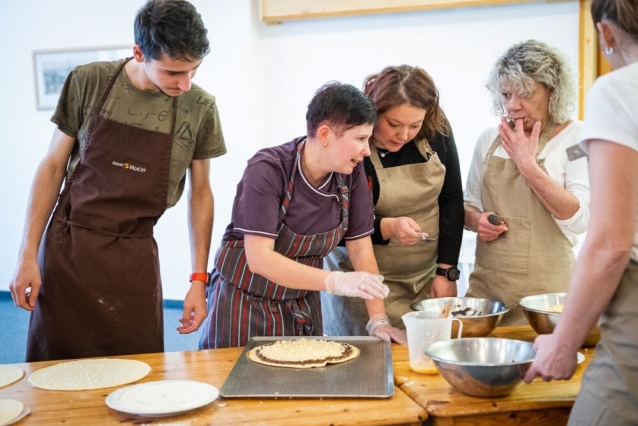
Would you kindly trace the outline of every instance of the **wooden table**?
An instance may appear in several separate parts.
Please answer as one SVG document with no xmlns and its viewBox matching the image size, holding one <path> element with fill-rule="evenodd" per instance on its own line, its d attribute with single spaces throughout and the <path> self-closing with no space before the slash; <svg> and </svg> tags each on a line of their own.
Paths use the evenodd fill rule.
<svg viewBox="0 0 638 426">
<path fill-rule="evenodd" d="M 32 371 L 57 363 L 53 362 L 16 364 L 26 372 L 25 377 L 17 383 L 0 389 L 0 399 L 7 398 L 19 400 L 31 408 L 31 414 L 16 425 L 61 425 L 80 424 L 84 425 L 129 424 L 170 424 L 193 425 L 207 424 L 220 425 L 358 425 L 420 425 L 427 417 L 425 410 L 395 386 L 395 396 L 385 399 L 225 399 L 220 397 L 213 403 L 194 411 L 174 417 L 148 418 L 124 414 L 108 408 L 105 404 L 105 397 L 117 388 L 77 392 L 49 391 L 33 388 L 26 379 Z M 206 382 L 220 388 L 229 374 L 243 348 L 222 349 L 138 355 L 124 357 L 147 362 L 154 370 L 144 381 L 171 379 L 186 379 Z"/>
<path fill-rule="evenodd" d="M 480 398 L 463 395 L 450 385 L 439 375 L 426 375 L 413 372 L 409 366 L 408 350 L 406 346 L 393 345 L 393 362 L 396 385 L 426 410 L 429 417 L 429 423 L 435 426 L 493 424 L 501 426 L 512 425 L 565 425 L 576 396 L 580 389 L 583 372 L 593 357 L 594 348 L 584 348 L 580 350 L 585 356 L 585 361 L 579 364 L 573 377 L 568 381 L 543 382 L 539 377 L 528 385 L 523 383 L 508 396 L 496 398 Z M 498 327 L 491 336 L 534 342 L 536 334 L 528 325 Z"/>
</svg>

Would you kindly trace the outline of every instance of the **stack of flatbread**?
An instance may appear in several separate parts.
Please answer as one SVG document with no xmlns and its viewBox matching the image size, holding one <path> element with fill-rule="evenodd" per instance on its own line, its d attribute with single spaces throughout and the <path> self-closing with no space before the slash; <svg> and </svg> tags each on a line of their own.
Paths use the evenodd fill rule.
<svg viewBox="0 0 638 426">
<path fill-rule="evenodd" d="M 24 405 L 19 401 L 11 399 L 0 399 L 0 425 L 7 425 L 12 423 L 18 419 L 21 415 L 24 409 Z"/>
</svg>

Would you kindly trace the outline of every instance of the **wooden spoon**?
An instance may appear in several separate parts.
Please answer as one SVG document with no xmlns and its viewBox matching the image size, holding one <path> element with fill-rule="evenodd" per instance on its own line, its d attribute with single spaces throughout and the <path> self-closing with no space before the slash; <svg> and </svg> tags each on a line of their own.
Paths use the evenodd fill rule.
<svg viewBox="0 0 638 426">
<path fill-rule="evenodd" d="M 449 315 L 452 307 L 451 303 L 446 303 L 445 307 L 443 308 L 439 317 L 440 318 L 447 318 Z"/>
</svg>

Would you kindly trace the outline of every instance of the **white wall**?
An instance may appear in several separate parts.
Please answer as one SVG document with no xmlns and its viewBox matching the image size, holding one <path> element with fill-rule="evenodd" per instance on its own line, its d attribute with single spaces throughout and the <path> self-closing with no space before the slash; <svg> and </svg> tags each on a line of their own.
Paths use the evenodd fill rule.
<svg viewBox="0 0 638 426">
<path fill-rule="evenodd" d="M 257 0 L 193 0 L 208 27 L 212 49 L 194 80 L 216 96 L 229 153 L 213 161 L 211 174 L 216 208 L 211 261 L 228 222 L 236 184 L 249 157 L 259 148 L 279 144 L 303 133 L 305 129 L 305 109 L 315 90 L 329 79 L 348 82 L 360 87 L 364 77 L 387 66 L 405 63 L 422 66 L 431 73 L 441 92 L 443 106 L 452 124 L 460 152 L 463 176 L 467 174 L 474 142 L 482 129 L 497 122 L 490 114 L 490 102 L 484 83 L 493 62 L 512 43 L 532 38 L 540 39 L 561 49 L 570 57 L 575 72 L 578 64 L 578 2 L 539 3 L 287 22 L 270 27 L 258 21 Z M 53 127 L 49 120 L 53 111 L 36 111 L 31 50 L 132 44 L 132 23 L 135 12 L 144 2 L 140 0 L 0 0 L 0 39 L 5 59 L 0 71 L 2 94 L 0 98 L 0 141 L 4 155 L 0 172 L 0 290 L 7 289 L 15 267 L 31 180 L 38 163 L 46 151 Z M 166 213 L 155 230 L 160 249 L 165 298 L 182 299 L 188 286 L 187 277 L 190 272 L 190 257 L 186 224 L 186 202 L 182 201 Z"/>
</svg>

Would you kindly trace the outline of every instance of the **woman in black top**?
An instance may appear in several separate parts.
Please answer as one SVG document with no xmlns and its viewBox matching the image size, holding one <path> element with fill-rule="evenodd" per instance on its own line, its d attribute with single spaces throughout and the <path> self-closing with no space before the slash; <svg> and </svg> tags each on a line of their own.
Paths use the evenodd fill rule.
<svg viewBox="0 0 638 426">
<path fill-rule="evenodd" d="M 374 102 L 380 115 L 371 140 L 371 156 L 365 159 L 365 169 L 375 206 L 375 231 L 372 238 L 379 269 L 391 291 L 385 301 L 358 302 L 331 295 L 321 295 L 324 321 L 324 332 L 329 335 L 357 335 L 368 334 L 385 339 L 405 343 L 405 334 L 401 316 L 409 311 L 412 302 L 430 297 L 456 296 L 457 263 L 462 239 L 464 217 L 462 187 L 458 156 L 451 128 L 438 102 L 438 92 L 430 76 L 421 68 L 404 65 L 388 68 L 367 78 L 364 84 L 364 91 Z M 324 259 L 324 268 L 332 270 L 354 270 L 345 247 L 338 247 Z"/>
</svg>

